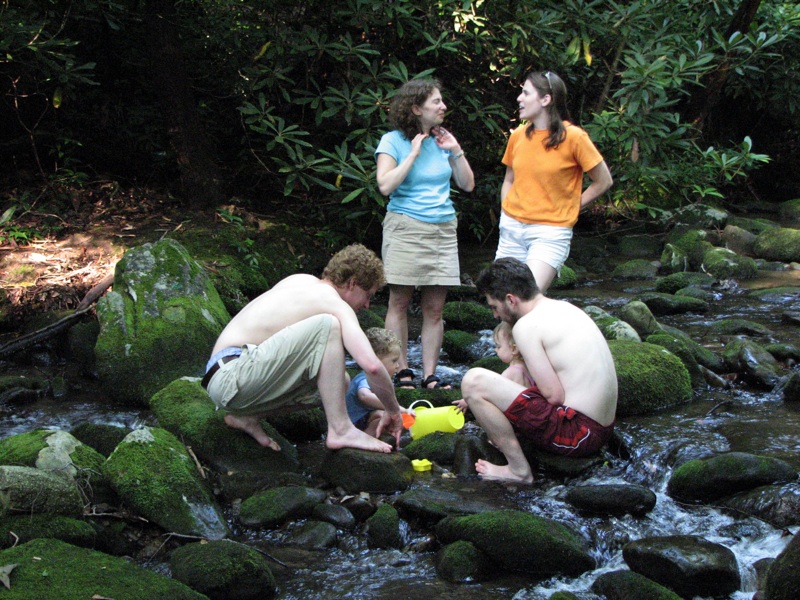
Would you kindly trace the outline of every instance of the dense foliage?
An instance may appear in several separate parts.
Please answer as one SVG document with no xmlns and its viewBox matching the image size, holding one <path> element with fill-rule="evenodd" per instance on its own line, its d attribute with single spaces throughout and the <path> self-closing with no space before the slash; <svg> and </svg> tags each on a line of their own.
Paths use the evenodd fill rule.
<svg viewBox="0 0 800 600">
<path fill-rule="evenodd" d="M 4 101 L 0 126 L 15 133 L 3 146 L 3 172 L 15 184 L 31 177 L 45 184 L 51 201 L 69 203 L 64 186 L 81 186 L 101 176 L 142 185 L 175 182 L 188 205 L 212 206 L 239 196 L 255 210 L 279 207 L 317 226 L 330 244 L 363 236 L 380 220 L 385 202 L 374 181 L 374 149 L 386 126 L 387 106 L 394 90 L 410 77 L 432 74 L 443 81 L 449 128 L 456 133 L 476 172 L 477 190 L 456 196 L 464 231 L 483 238 L 492 230 L 503 169 L 500 161 L 508 131 L 515 126 L 518 88 L 529 70 L 554 70 L 568 82 L 572 120 L 587 129 L 609 164 L 617 183 L 605 200 L 608 207 L 629 217 L 650 215 L 679 204 L 733 194 L 763 162 L 794 156 L 800 113 L 800 6 L 773 0 L 552 0 L 337 0 L 200 0 L 194 3 L 171 0 L 29 0 L 0 5 L 0 71 Z M 14 184 L 9 208 L 0 220 L 7 233 L 17 211 L 29 207 L 33 199 Z"/>
</svg>

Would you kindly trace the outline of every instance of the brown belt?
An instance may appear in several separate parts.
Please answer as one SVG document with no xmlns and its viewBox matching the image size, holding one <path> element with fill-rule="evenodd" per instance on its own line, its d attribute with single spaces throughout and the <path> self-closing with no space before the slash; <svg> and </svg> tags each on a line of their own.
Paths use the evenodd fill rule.
<svg viewBox="0 0 800 600">
<path fill-rule="evenodd" d="M 235 359 L 239 358 L 239 355 L 230 355 L 222 358 L 212 365 L 206 373 L 201 381 L 201 385 L 203 388 L 207 388 L 208 384 L 213 376 L 219 369 L 223 365 Z"/>
</svg>

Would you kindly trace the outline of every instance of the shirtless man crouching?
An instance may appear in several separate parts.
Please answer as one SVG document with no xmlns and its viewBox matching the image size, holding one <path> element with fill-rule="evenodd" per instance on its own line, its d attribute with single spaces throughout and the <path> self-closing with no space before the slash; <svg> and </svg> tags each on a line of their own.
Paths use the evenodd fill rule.
<svg viewBox="0 0 800 600">
<path fill-rule="evenodd" d="M 526 438 L 539 448 L 552 453 L 578 457 L 596 453 L 612 434 L 615 418 L 618 388 L 614 362 L 606 341 L 599 329 L 586 313 L 570 303 L 547 298 L 539 291 L 529 267 L 517 259 L 503 258 L 496 261 L 479 275 L 475 285 L 484 294 L 496 317 L 513 325 L 513 336 L 536 386 L 527 388 L 488 370 L 479 368 L 470 369 L 461 381 L 464 399 L 478 422 L 485 430 L 490 440 L 506 457 L 508 464 L 501 466 L 478 459 L 476 469 L 480 477 L 533 482 L 533 474 L 516 435 Z"/>
<path fill-rule="evenodd" d="M 402 421 L 391 378 L 373 350 L 356 317 L 356 311 L 369 307 L 370 299 L 385 282 L 382 261 L 363 245 L 354 244 L 345 248 L 332 257 L 320 278 L 305 274 L 291 275 L 247 304 L 226 326 L 216 342 L 207 365 L 203 385 L 216 406 L 227 411 L 224 420 L 227 425 L 248 433 L 261 445 L 279 451 L 280 445 L 268 436 L 259 423 L 266 416 L 315 406 L 317 390 L 329 425 L 325 444 L 332 449 L 349 447 L 380 452 L 391 452 L 390 445 L 357 429 L 349 419 L 345 403 L 347 380 L 345 368 L 345 350 L 364 371 L 371 388 L 386 408 L 377 428 L 377 436 L 385 431 L 399 440 L 402 429 Z"/>
</svg>

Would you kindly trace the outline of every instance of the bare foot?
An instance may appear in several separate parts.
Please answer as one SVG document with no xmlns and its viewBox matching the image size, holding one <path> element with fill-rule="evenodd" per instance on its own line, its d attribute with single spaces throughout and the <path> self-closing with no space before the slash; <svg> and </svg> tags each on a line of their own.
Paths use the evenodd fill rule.
<svg viewBox="0 0 800 600">
<path fill-rule="evenodd" d="M 256 416 L 235 416 L 229 413 L 224 416 L 225 423 L 232 428 L 244 431 L 254 438 L 261 446 L 270 448 L 276 451 L 280 451 L 281 449 L 278 443 L 267 435 L 260 425 L 260 419 Z"/>
<path fill-rule="evenodd" d="M 390 445 L 359 430 L 352 426 L 344 435 L 338 435 L 329 428 L 326 440 L 326 446 L 331 449 L 352 448 L 384 453 L 389 453 L 393 450 Z"/>
<path fill-rule="evenodd" d="M 494 479 L 514 481 L 529 483 L 533 483 L 533 477 L 529 470 L 526 474 L 516 475 L 508 465 L 495 465 L 480 458 L 475 465 L 476 471 L 482 479 Z"/>
</svg>

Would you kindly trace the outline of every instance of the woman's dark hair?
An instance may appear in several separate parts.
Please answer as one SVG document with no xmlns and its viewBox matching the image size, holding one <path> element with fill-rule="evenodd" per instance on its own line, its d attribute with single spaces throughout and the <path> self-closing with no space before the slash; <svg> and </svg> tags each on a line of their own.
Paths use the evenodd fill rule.
<svg viewBox="0 0 800 600">
<path fill-rule="evenodd" d="M 411 140 L 419 133 L 427 133 L 421 131 L 418 116 L 412 112 L 412 106 L 422 106 L 436 89 L 442 90 L 439 80 L 427 78 L 425 79 L 416 79 L 406 82 L 396 93 L 392 99 L 390 106 L 389 120 L 390 126 L 394 129 L 400 130 L 407 139 Z"/>
<path fill-rule="evenodd" d="M 567 106 L 567 94 L 566 87 L 562 79 L 551 71 L 545 72 L 533 72 L 528 75 L 526 80 L 531 82 L 540 97 L 551 95 L 551 101 L 545 108 L 549 117 L 549 134 L 545 141 L 545 148 L 557 148 L 566 137 L 566 129 L 563 121 L 569 118 Z M 526 129 L 526 135 L 529 139 L 534 133 L 534 126 L 531 122 Z"/>
<path fill-rule="evenodd" d="M 507 294 L 512 294 L 524 300 L 531 300 L 539 291 L 532 273 L 527 264 L 515 258 L 506 257 L 495 260 L 492 264 L 481 272 L 475 282 L 478 291 L 498 300 L 504 300 Z"/>
</svg>

